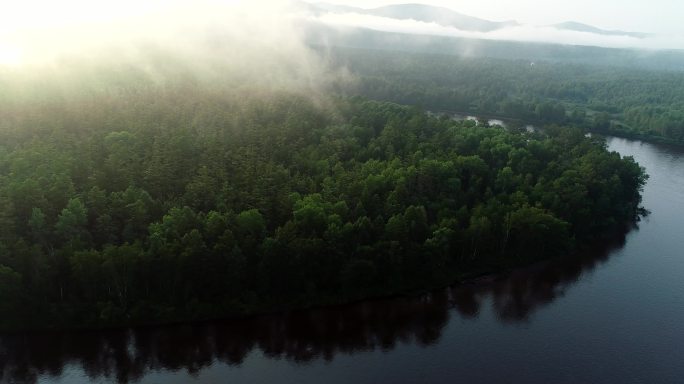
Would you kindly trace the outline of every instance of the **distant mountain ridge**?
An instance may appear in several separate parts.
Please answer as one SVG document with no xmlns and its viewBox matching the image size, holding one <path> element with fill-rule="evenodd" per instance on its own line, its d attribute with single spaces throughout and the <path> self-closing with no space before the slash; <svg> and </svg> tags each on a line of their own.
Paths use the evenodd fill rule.
<svg viewBox="0 0 684 384">
<path fill-rule="evenodd" d="M 647 33 L 635 32 L 629 32 L 618 30 L 606 30 L 595 27 L 590 25 L 572 21 L 551 25 L 551 27 L 562 30 L 566 30 L 580 32 L 585 32 L 602 35 L 613 36 L 625 36 L 639 38 L 645 38 L 651 35 Z"/>
<path fill-rule="evenodd" d="M 462 14 L 447 8 L 414 3 L 391 5 L 376 8 L 368 9 L 324 3 L 317 3 L 312 5 L 320 11 L 325 11 L 333 13 L 355 13 L 401 20 L 413 20 L 430 23 L 434 23 L 442 26 L 451 27 L 466 31 L 488 32 L 507 27 L 519 25 L 516 21 L 512 20 L 499 22 L 487 20 Z"/>
<path fill-rule="evenodd" d="M 610 48 L 593 46 L 482 39 L 381 31 L 356 27 L 333 27 L 316 22 L 308 24 L 304 31 L 307 44 L 316 47 L 336 47 L 354 49 L 375 50 L 444 55 L 458 57 L 487 58 L 507 60 L 523 60 L 529 62 L 558 62 L 618 67 L 628 67 L 653 70 L 684 71 L 684 50 L 670 50 L 648 51 L 626 48 Z"/>
<path fill-rule="evenodd" d="M 383 17 L 400 20 L 414 20 L 428 23 L 432 23 L 465 31 L 480 32 L 489 32 L 509 27 L 522 25 L 514 20 L 510 20 L 497 22 L 466 15 L 444 7 L 413 3 L 390 5 L 371 9 L 327 3 L 305 3 L 308 9 L 317 13 L 352 13 Z M 622 31 L 618 30 L 606 30 L 590 25 L 573 21 L 568 21 L 548 26 L 556 29 L 579 32 L 584 32 L 607 36 L 625 36 L 637 38 L 645 38 L 651 36 L 647 33 Z"/>
</svg>

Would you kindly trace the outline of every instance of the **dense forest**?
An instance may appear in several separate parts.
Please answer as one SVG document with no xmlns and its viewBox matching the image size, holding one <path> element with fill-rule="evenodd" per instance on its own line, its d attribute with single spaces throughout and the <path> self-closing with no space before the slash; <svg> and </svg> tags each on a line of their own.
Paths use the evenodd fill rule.
<svg viewBox="0 0 684 384">
<path fill-rule="evenodd" d="M 360 79 L 349 91 L 374 99 L 421 106 L 427 109 L 496 116 L 523 121 L 527 123 L 573 125 L 590 131 L 684 144 L 684 71 L 659 71 L 623 67 L 565 63 L 556 61 L 509 60 L 486 58 L 460 57 L 447 55 L 341 48 L 330 50 L 331 61 L 337 65 L 346 67 Z"/>
<path fill-rule="evenodd" d="M 469 273 L 519 264 L 566 253 L 635 217 L 646 175 L 634 160 L 607 151 L 601 138 L 587 138 L 581 129 L 549 127 L 536 133 L 431 117 L 419 108 L 355 97 L 306 97 L 290 92 L 235 92 L 220 84 L 209 83 L 187 76 L 160 83 L 141 71 L 130 69 L 99 74 L 100 84 L 71 83 L 2 88 L 0 108 L 0 326 L 5 327 L 95 326 L 194 319 L 353 300 L 446 284 Z M 444 98 L 444 106 L 468 94 L 445 97 L 446 87 L 435 86 L 435 100 Z M 380 78 L 362 85 L 380 92 L 380 84 L 393 84 Z M 483 96 L 462 100 L 464 106 L 483 101 Z M 484 86 L 480 94 L 496 96 L 491 86 Z M 396 83 L 407 90 L 419 83 Z M 398 102 L 416 101 L 399 93 Z M 486 75 L 498 79 L 495 68 Z"/>
<path fill-rule="evenodd" d="M 650 71 L 681 71 L 684 66 L 684 49 L 654 49 L 612 48 L 597 46 L 504 40 L 437 35 L 391 32 L 367 28 L 331 26 L 320 23 L 312 23 L 307 26 L 305 39 L 308 44 L 318 47 L 356 49 L 376 51 L 400 51 L 402 55 L 439 56 L 447 55 L 453 58 L 463 57 L 512 61 L 545 62 L 560 64 L 569 64 L 618 69 L 634 69 Z"/>
</svg>

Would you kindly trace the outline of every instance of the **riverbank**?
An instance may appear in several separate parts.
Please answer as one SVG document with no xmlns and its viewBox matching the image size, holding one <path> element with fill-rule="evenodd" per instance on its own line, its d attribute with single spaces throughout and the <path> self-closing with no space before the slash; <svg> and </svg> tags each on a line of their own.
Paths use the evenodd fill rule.
<svg viewBox="0 0 684 384">
<path fill-rule="evenodd" d="M 608 138 L 608 149 L 636 159 L 652 176 L 645 188 L 643 205 L 652 212 L 622 239 L 605 240 L 606 251 L 587 254 L 580 253 L 525 270 L 515 270 L 492 281 L 489 277 L 416 299 L 379 300 L 309 311 L 292 311 L 273 316 L 252 317 L 241 320 L 91 332 L 30 332 L 14 336 L 0 336 L 0 380 L 20 383 L 71 384 L 136 382 L 140 383 L 275 382 L 287 384 L 349 383 L 370 384 L 379 380 L 395 383 L 452 383 L 455 377 L 470 383 L 523 382 L 533 384 L 556 382 L 648 382 L 677 383 L 684 373 L 677 350 L 683 345 L 684 293 L 681 225 L 684 214 L 680 201 L 684 201 L 684 151 L 618 138 Z"/>
<path fill-rule="evenodd" d="M 684 148 L 684 141 L 679 141 L 666 138 L 661 136 L 657 136 L 621 130 L 610 129 L 606 130 L 595 130 L 592 132 L 607 136 L 613 136 L 633 140 L 637 140 L 650 143 L 658 144 L 667 145 L 679 148 Z"/>
<path fill-rule="evenodd" d="M 445 115 L 460 121 L 465 120 L 482 121 L 486 121 L 491 125 L 500 125 L 506 129 L 510 125 L 518 127 L 523 127 L 535 129 L 542 127 L 547 123 L 541 121 L 527 120 L 509 117 L 504 115 L 497 115 L 481 114 L 474 111 L 465 112 L 461 111 L 445 110 L 428 110 L 427 113 L 436 116 Z M 634 140 L 638 140 L 650 143 L 669 145 L 680 148 L 684 148 L 684 141 L 680 141 L 671 139 L 661 136 L 642 133 L 620 129 L 605 129 L 587 128 L 588 122 L 583 123 L 585 124 L 580 124 L 588 133 L 619 137 Z"/>
<path fill-rule="evenodd" d="M 139 329 L 188 325 L 196 325 L 237 320 L 246 320 L 252 318 L 268 316 L 278 316 L 293 312 L 297 312 L 332 309 L 354 305 L 366 302 L 370 303 L 398 299 L 413 299 L 449 288 L 456 288 L 465 286 L 483 288 L 503 280 L 514 274 L 519 274 L 542 268 L 548 265 L 566 260 L 594 259 L 599 255 L 603 256 L 611 249 L 624 244 L 625 235 L 634 227 L 634 223 L 617 227 L 612 231 L 571 253 L 560 255 L 547 259 L 517 263 L 513 262 L 503 263 L 471 268 L 470 270 L 456 273 L 448 281 L 435 283 L 421 288 L 401 290 L 357 298 L 320 300 L 315 302 L 303 302 L 256 307 L 252 310 L 236 313 L 198 318 L 189 318 L 166 321 L 154 321 L 114 324 L 110 324 L 98 326 L 80 326 L 17 328 L 0 329 L 0 335 L 8 335 L 29 333 L 80 332 L 116 331 L 134 328 Z"/>
<path fill-rule="evenodd" d="M 632 219 L 645 177 L 637 162 L 614 155 L 576 129 L 558 129 L 535 135 L 432 118 L 412 107 L 360 99 L 339 100 L 341 114 L 332 120 L 327 111 L 294 107 L 285 99 L 272 123 L 253 126 L 247 143 L 218 126 L 211 129 L 237 138 L 215 141 L 213 134 L 183 136 L 196 149 L 211 156 L 179 155 L 176 138 L 164 143 L 170 156 L 151 156 L 159 133 L 143 125 L 136 132 L 105 132 L 92 138 L 112 151 L 103 164 L 91 142 L 92 151 L 63 153 L 47 145 L 56 138 L 44 137 L 45 146 L 14 148 L 0 159 L 5 170 L 22 169 L 28 173 L 8 172 L 0 194 L 7 197 L 2 214 L 16 224 L 2 233 L 0 302 L 6 315 L 0 322 L 4 328 L 100 327 L 183 321 L 311 307 L 435 288 L 461 279 L 463 274 L 480 273 L 556 256 L 606 230 L 612 223 Z M 58 190 L 61 185 L 21 161 L 31 150 L 36 163 L 56 164 L 65 158 L 82 158 L 84 167 L 59 169 L 73 188 L 58 201 L 44 199 L 39 208 L 22 187 L 39 196 L 49 187 Z M 107 177 L 127 168 L 117 166 L 131 155 L 126 144 L 142 138 L 134 153 L 141 162 L 134 173 Z M 175 168 L 185 178 L 150 177 L 163 161 L 167 171 Z M 279 116 L 301 111 L 304 115 L 283 125 Z M 306 131 L 301 120 L 320 128 Z M 168 126 L 170 139 L 176 132 Z"/>
</svg>

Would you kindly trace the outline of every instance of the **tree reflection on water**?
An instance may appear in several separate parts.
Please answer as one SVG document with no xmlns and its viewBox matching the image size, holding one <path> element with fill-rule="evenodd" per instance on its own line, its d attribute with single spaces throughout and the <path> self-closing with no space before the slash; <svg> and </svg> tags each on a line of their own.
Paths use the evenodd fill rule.
<svg viewBox="0 0 684 384">
<path fill-rule="evenodd" d="M 120 382 L 133 382 L 141 380 L 149 373 L 162 370 L 181 371 L 196 374 L 217 362 L 239 366 L 252 351 L 259 350 L 268 358 L 285 359 L 294 363 L 306 363 L 320 359 L 330 361 L 340 354 L 351 354 L 375 350 L 392 350 L 400 344 L 431 345 L 438 342 L 453 313 L 476 322 L 484 305 L 491 302 L 499 320 L 505 322 L 528 321 L 537 311 L 560 297 L 583 276 L 608 259 L 612 251 L 623 246 L 626 238 L 622 235 L 601 249 L 516 270 L 503 277 L 484 277 L 468 283 L 417 297 L 376 300 L 341 306 L 205 323 L 121 330 L 80 332 L 36 332 L 0 336 L 0 381 L 15 382 L 37 382 L 40 376 L 61 377 L 69 367 L 81 368 L 90 379 L 108 379 Z"/>
</svg>

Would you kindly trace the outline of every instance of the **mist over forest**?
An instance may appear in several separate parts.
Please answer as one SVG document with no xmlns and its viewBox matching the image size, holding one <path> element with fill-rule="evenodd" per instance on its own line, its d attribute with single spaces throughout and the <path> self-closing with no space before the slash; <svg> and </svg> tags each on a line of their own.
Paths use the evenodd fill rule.
<svg viewBox="0 0 684 384">
<path fill-rule="evenodd" d="M 96 327 L 196 320 L 338 303 L 440 287 L 479 273 L 501 270 L 575 252 L 637 220 L 646 173 L 633 159 L 607 150 L 601 134 L 615 134 L 673 143 L 682 143 L 684 72 L 678 71 L 682 53 L 503 41 L 476 34 L 429 36 L 398 27 L 386 32 L 328 21 L 331 15 L 304 3 L 220 3 L 208 1 L 148 10 L 95 23 L 85 21 L 21 29 L 22 33 L 0 33 L 3 62 L 0 71 L 0 314 L 2 328 Z M 507 127 L 453 117 L 457 113 L 506 118 Z M 658 66 L 646 66 L 643 57 L 672 57 Z"/>
</svg>

